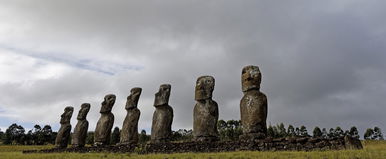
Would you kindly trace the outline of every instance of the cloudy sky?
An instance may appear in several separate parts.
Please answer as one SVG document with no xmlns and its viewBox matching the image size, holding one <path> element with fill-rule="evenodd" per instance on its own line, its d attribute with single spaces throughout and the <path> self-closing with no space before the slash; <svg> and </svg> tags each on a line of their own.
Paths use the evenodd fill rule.
<svg viewBox="0 0 386 159">
<path fill-rule="evenodd" d="M 76 124 L 75 118 L 82 102 L 92 103 L 89 115 L 90 130 L 94 130 L 99 116 L 100 105 L 105 94 L 117 94 L 117 100 L 113 110 L 115 117 L 115 125 L 121 127 L 126 113 L 124 106 L 131 87 L 143 87 L 138 107 L 142 111 L 138 129 L 150 129 L 153 110 L 154 95 L 158 90 L 160 84 L 168 83 L 172 85 L 170 104 L 174 110 L 173 129 L 192 128 L 192 112 L 194 105 L 194 87 L 197 77 L 204 75 L 211 75 L 215 77 L 216 83 L 213 99 L 219 103 L 220 119 L 240 119 L 239 103 L 242 96 L 240 79 L 242 66 L 255 65 L 259 66 L 263 75 L 261 90 L 267 95 L 269 104 L 268 123 L 276 124 L 281 122 L 297 126 L 306 125 L 311 132 L 314 126 L 329 128 L 339 126 L 345 129 L 355 125 L 363 132 L 365 128 L 378 126 L 386 130 L 386 61 L 386 29 L 385 12 L 386 0 L 332 0 L 316 1 L 306 0 L 280 1 L 188 0 L 113 1 L 89 0 L 37 0 L 33 1 L 11 0 L 0 0 L 0 127 L 3 131 L 11 124 L 15 122 L 31 129 L 34 124 L 51 124 L 56 131 L 59 127 L 60 116 L 65 106 L 75 106 L 72 125 Z"/>
</svg>

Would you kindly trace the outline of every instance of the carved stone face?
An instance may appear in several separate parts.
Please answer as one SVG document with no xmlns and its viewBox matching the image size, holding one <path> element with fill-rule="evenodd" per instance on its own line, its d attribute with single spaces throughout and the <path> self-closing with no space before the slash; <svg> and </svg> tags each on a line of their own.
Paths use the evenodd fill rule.
<svg viewBox="0 0 386 159">
<path fill-rule="evenodd" d="M 101 113 L 107 113 L 111 112 L 112 108 L 114 105 L 116 98 L 117 97 L 113 94 L 108 94 L 110 95 L 106 95 L 104 98 L 104 102 L 103 100 L 102 105 L 100 112 Z"/>
<path fill-rule="evenodd" d="M 155 95 L 154 107 L 155 106 L 169 105 L 168 104 L 171 88 L 171 85 L 169 84 L 162 84 L 159 89 L 159 90 Z"/>
<path fill-rule="evenodd" d="M 64 112 L 61 116 L 60 124 L 69 124 L 73 113 L 74 108 L 70 106 L 67 106 L 64 110 Z"/>
<path fill-rule="evenodd" d="M 262 77 L 261 73 L 259 69 L 259 67 L 250 65 L 243 68 L 242 73 L 242 91 L 245 92 L 249 90 L 255 89 L 258 90 L 260 89 L 261 77 Z"/>
<path fill-rule="evenodd" d="M 195 93 L 195 100 L 200 100 L 211 99 L 215 84 L 215 79 L 211 76 L 202 76 L 198 78 L 196 82 Z"/>
<path fill-rule="evenodd" d="M 127 101 L 125 109 L 129 109 L 136 108 L 138 103 L 138 101 L 140 97 L 142 89 L 138 87 L 134 87 L 136 88 L 132 88 L 130 92 L 132 93 L 127 97 Z"/>
<path fill-rule="evenodd" d="M 90 109 L 90 104 L 88 103 L 84 103 L 81 105 L 81 109 L 79 111 L 77 118 L 78 120 L 82 120 L 86 119 L 86 117 Z"/>
</svg>

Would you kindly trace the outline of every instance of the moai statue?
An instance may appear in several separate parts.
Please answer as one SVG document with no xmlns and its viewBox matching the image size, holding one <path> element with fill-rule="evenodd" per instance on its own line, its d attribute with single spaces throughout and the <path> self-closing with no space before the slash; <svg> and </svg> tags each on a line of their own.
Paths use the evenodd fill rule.
<svg viewBox="0 0 386 159">
<path fill-rule="evenodd" d="M 81 109 L 79 111 L 77 118 L 78 122 L 74 130 L 74 132 L 72 138 L 72 143 L 73 147 L 84 147 L 86 143 L 86 139 L 88 130 L 89 123 L 86 118 L 87 115 L 90 109 L 90 104 L 88 103 L 84 103 L 81 105 Z"/>
<path fill-rule="evenodd" d="M 159 90 L 160 91 L 155 94 L 155 98 L 154 105 L 156 109 L 153 115 L 152 127 L 151 132 L 151 142 L 153 143 L 168 142 L 172 134 L 171 129 L 171 127 L 173 119 L 173 111 L 172 107 L 168 105 L 169 98 L 171 89 L 171 85 L 169 84 L 164 84 L 160 86 Z"/>
<path fill-rule="evenodd" d="M 140 111 L 137 107 L 138 101 L 140 97 L 142 89 L 137 87 L 130 90 L 131 94 L 127 97 L 127 100 L 125 108 L 127 110 L 127 114 L 123 124 L 120 136 L 120 144 L 129 145 L 134 145 L 138 143 L 138 122 L 140 115 Z"/>
<path fill-rule="evenodd" d="M 212 98 L 212 94 L 214 89 L 215 83 L 215 79 L 211 76 L 202 76 L 197 79 L 195 90 L 195 99 L 197 102 L 194 108 L 193 119 L 193 136 L 195 141 L 217 141 L 218 139 L 217 123 L 219 115 L 218 109 L 218 105 Z"/>
<path fill-rule="evenodd" d="M 266 123 L 267 115 L 267 99 L 266 95 L 261 92 L 260 91 L 261 78 L 262 76 L 260 71 L 257 66 L 245 66 L 242 71 L 242 76 L 241 80 L 242 84 L 242 90 L 244 95 L 240 102 L 241 120 L 242 125 L 243 129 L 243 135 L 239 137 L 244 140 L 257 139 L 265 138 L 267 131 Z"/>
<path fill-rule="evenodd" d="M 70 122 L 73 112 L 74 108 L 70 106 L 69 106 L 64 109 L 64 113 L 61 115 L 61 119 L 60 122 L 61 126 L 56 137 L 55 144 L 57 148 L 65 148 L 67 147 L 70 136 L 71 130 L 71 126 Z"/>
<path fill-rule="evenodd" d="M 116 98 L 116 96 L 112 94 L 111 94 L 104 96 L 104 100 L 101 104 L 101 111 L 100 109 L 101 116 L 97 123 L 97 125 L 94 134 L 94 145 L 97 146 L 104 146 L 109 144 L 110 140 L 111 130 L 113 126 L 114 122 L 114 116 L 111 112 L 112 108 L 114 105 Z"/>
</svg>

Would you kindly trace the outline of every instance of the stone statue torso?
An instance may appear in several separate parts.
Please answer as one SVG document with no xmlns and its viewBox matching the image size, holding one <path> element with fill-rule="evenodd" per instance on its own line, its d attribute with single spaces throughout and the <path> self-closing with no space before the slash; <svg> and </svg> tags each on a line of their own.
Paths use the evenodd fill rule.
<svg viewBox="0 0 386 159">
<path fill-rule="evenodd" d="M 215 101 L 211 100 L 201 102 L 197 102 L 194 108 L 194 115 L 193 113 L 194 120 L 193 127 L 194 131 L 193 132 L 195 137 L 216 137 L 218 134 L 217 130 L 218 112 L 218 105 Z"/>
<path fill-rule="evenodd" d="M 55 145 L 57 145 L 57 147 L 61 147 L 62 148 L 67 147 L 70 136 L 71 129 L 71 127 L 72 129 L 71 124 L 62 124 L 58 132 L 57 136 L 59 136 L 61 137 L 57 137 L 55 141 Z"/>
<path fill-rule="evenodd" d="M 95 142 L 100 142 L 104 144 L 108 144 L 110 138 L 111 130 L 113 126 L 114 120 L 114 115 L 110 112 L 111 113 L 102 114 L 100 118 L 97 123 L 96 129 L 94 137 Z"/>
<path fill-rule="evenodd" d="M 241 100 L 240 104 L 241 114 L 241 119 L 244 133 L 253 133 L 266 132 L 266 128 L 267 108 L 267 99 L 266 95 L 261 92 L 257 90 L 251 90 L 246 92 Z"/>
<path fill-rule="evenodd" d="M 140 111 L 138 108 L 134 108 L 127 111 L 127 115 L 124 121 L 124 122 L 121 132 L 122 130 L 121 134 L 120 143 L 123 143 L 134 144 L 138 143 L 138 122 L 140 115 Z"/>
<path fill-rule="evenodd" d="M 162 106 L 157 106 L 155 111 L 153 115 L 152 131 L 151 136 L 151 140 L 154 142 L 162 142 L 166 141 L 170 138 L 171 134 L 171 127 L 173 119 L 173 110 L 170 105 L 166 105 Z"/>
<path fill-rule="evenodd" d="M 72 144 L 76 146 L 84 146 L 86 142 L 86 138 L 89 124 L 90 123 L 86 120 L 78 120 L 78 122 L 74 130 L 74 133 L 72 139 Z"/>
</svg>

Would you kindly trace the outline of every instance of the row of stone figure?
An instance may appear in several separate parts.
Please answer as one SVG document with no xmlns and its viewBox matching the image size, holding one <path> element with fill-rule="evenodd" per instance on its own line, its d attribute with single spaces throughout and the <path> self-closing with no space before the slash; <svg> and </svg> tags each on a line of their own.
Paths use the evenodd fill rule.
<svg viewBox="0 0 386 159">
<path fill-rule="evenodd" d="M 243 133 L 240 138 L 246 140 L 266 137 L 267 100 L 266 96 L 260 91 L 261 73 L 257 66 L 247 66 L 242 69 L 241 83 L 244 95 L 240 102 L 241 121 L 242 125 Z M 195 97 L 196 103 L 193 114 L 193 141 L 218 141 L 217 123 L 219 114 L 218 111 L 218 104 L 212 99 L 212 95 L 215 84 L 215 79 L 211 76 L 202 76 L 197 79 L 195 90 Z M 168 142 L 172 132 L 171 127 L 173 119 L 173 108 L 168 104 L 171 88 L 171 84 L 162 84 L 155 96 L 154 105 L 156 109 L 153 115 L 151 134 L 151 143 Z M 131 93 L 127 98 L 127 102 L 125 108 L 127 112 L 121 131 L 119 144 L 138 144 L 138 122 L 140 115 L 140 111 L 137 107 L 137 105 L 142 89 L 137 87 L 131 89 Z M 114 121 L 114 116 L 111 112 L 113 106 L 115 102 L 116 96 L 111 94 L 105 96 L 100 110 L 101 116 L 97 123 L 94 136 L 94 145 L 98 146 L 105 145 L 109 143 L 110 136 Z M 84 147 L 88 128 L 88 123 L 86 117 L 90 109 L 90 104 L 82 104 L 77 117 L 78 122 L 74 130 L 72 138 L 72 143 L 74 147 Z M 56 139 L 56 146 L 62 148 L 67 147 L 68 141 L 70 136 L 71 128 L 70 120 L 73 112 L 73 107 L 66 107 L 60 121 L 61 126 Z"/>
</svg>

